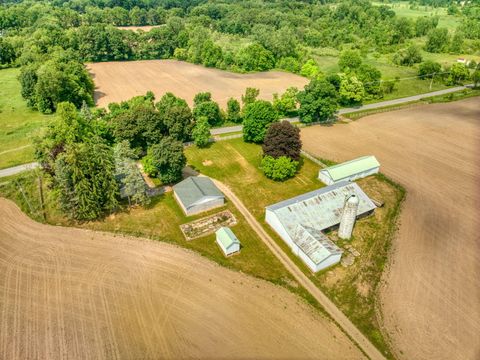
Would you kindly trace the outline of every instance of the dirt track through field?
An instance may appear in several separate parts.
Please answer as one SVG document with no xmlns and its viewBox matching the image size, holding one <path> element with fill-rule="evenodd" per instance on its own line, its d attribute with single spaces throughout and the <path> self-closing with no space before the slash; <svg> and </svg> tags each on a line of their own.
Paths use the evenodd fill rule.
<svg viewBox="0 0 480 360">
<path fill-rule="evenodd" d="M 143 95 L 149 90 L 153 91 L 158 99 L 167 92 L 171 92 L 177 96 L 184 98 L 192 106 L 195 93 L 208 91 L 212 93 L 212 97 L 222 108 L 226 108 L 226 104 L 229 98 L 233 97 L 240 101 L 247 87 L 252 87 L 260 89 L 259 98 L 272 101 L 273 93 L 282 93 L 289 87 L 294 86 L 300 89 L 308 83 L 307 79 L 300 76 L 285 72 L 274 71 L 249 74 L 239 74 L 205 67 L 175 60 L 147 60 L 143 61 L 92 63 L 87 65 L 96 85 L 95 98 L 97 106 L 105 107 L 111 102 L 117 102 L 127 100 L 134 96 Z"/>
<path fill-rule="evenodd" d="M 312 127 L 301 130 L 304 148 L 320 157 L 340 161 L 371 154 L 376 155 L 381 164 L 381 171 L 406 187 L 408 192 L 401 217 L 399 232 L 395 241 L 390 269 L 385 278 L 387 284 L 382 288 L 381 299 L 386 326 L 402 359 L 446 359 L 471 360 L 480 359 L 480 199 L 479 191 L 480 171 L 480 97 L 452 103 L 420 106 L 415 108 L 369 116 L 348 124 L 340 124 L 330 127 Z"/>
<path fill-rule="evenodd" d="M 220 267 L 195 254 L 167 244 L 139 239 L 127 238 L 78 229 L 41 225 L 27 218 L 13 203 L 0 198 L 0 359 L 59 359 L 66 358 L 113 359 L 246 358 L 255 359 L 266 358 L 357 359 L 362 357 L 358 350 L 335 325 L 315 312 L 300 299 L 282 288 Z"/>
</svg>

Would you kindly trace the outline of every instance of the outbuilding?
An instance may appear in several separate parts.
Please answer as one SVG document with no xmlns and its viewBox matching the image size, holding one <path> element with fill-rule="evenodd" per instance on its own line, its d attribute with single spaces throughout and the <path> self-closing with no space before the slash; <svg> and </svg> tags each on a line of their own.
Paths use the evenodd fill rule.
<svg viewBox="0 0 480 360">
<path fill-rule="evenodd" d="M 319 179 L 328 186 L 343 181 L 353 181 L 379 172 L 380 164 L 374 156 L 366 156 L 358 158 L 339 164 L 321 169 L 319 172 Z"/>
<path fill-rule="evenodd" d="M 358 206 L 355 216 L 357 218 L 370 214 L 375 210 L 375 205 L 357 184 L 357 183 L 346 181 L 318 189 L 278 203 L 267 207 L 265 220 L 280 236 L 289 246 L 294 254 L 300 257 L 314 273 L 337 263 L 341 260 L 342 250 L 326 236 L 324 232 L 337 227 L 341 223 L 345 204 L 347 199 L 354 195 L 358 201 Z"/>
<path fill-rule="evenodd" d="M 224 203 L 224 195 L 216 186 L 210 178 L 201 176 L 202 177 L 192 176 L 173 186 L 174 197 L 186 215 L 188 216 L 207 211 L 214 208 L 222 206 Z"/>
<path fill-rule="evenodd" d="M 216 231 L 216 241 L 222 250 L 225 256 L 229 256 L 240 251 L 240 246 L 241 246 L 240 242 L 230 228 L 226 227 L 222 227 Z"/>
</svg>

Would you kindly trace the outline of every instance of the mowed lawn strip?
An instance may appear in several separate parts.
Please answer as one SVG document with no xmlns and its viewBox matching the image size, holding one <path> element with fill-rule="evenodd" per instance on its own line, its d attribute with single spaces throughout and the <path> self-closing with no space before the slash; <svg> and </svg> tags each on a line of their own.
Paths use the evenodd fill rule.
<svg viewBox="0 0 480 360">
<path fill-rule="evenodd" d="M 53 120 L 54 116 L 44 115 L 27 107 L 26 103 L 21 95 L 21 87 L 17 78 L 20 72 L 19 69 L 4 69 L 0 71 L 0 169 L 6 168 L 33 161 L 34 157 L 34 150 L 32 144 L 32 138 L 44 127 Z"/>
<path fill-rule="evenodd" d="M 381 325 L 377 318 L 377 290 L 396 228 L 396 222 L 405 193 L 403 189 L 382 175 L 373 176 L 360 180 L 359 184 L 369 196 L 386 204 L 381 208 L 377 208 L 374 215 L 358 221 L 355 226 L 354 237 L 351 241 L 342 241 L 337 238 L 335 231 L 330 234 L 331 238 L 336 239 L 340 247 L 350 243 L 360 254 L 352 266 L 345 268 L 339 265 L 314 275 L 299 258 L 294 255 L 286 244 L 270 227 L 264 220 L 266 206 L 325 186 L 317 179 L 319 166 L 307 159 L 303 159 L 303 166 L 295 178 L 282 182 L 275 182 L 268 179 L 262 174 L 260 167 L 262 153 L 261 146 L 244 143 L 241 138 L 213 143 L 208 149 L 188 148 L 186 152 L 189 163 L 202 173 L 220 180 L 228 185 L 244 203 L 285 252 L 316 285 L 323 290 L 366 336 L 389 358 L 393 358 L 386 339 L 381 331 Z"/>
</svg>

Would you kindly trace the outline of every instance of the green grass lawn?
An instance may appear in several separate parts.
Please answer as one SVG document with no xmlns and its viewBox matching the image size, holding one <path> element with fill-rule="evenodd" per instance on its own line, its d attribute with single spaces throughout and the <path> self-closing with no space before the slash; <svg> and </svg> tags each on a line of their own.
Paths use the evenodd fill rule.
<svg viewBox="0 0 480 360">
<path fill-rule="evenodd" d="M 20 93 L 20 84 L 17 79 L 19 73 L 19 69 L 4 69 L 0 71 L 0 169 L 26 163 L 33 161 L 33 156 L 32 137 L 34 136 L 53 119 L 53 116 L 48 116 L 32 110 L 28 108 Z"/>
</svg>

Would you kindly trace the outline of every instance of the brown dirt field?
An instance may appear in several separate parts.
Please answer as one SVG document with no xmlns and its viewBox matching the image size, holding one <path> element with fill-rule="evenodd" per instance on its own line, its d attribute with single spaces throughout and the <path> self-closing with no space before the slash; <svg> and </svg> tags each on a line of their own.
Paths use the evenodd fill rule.
<svg viewBox="0 0 480 360">
<path fill-rule="evenodd" d="M 145 61 L 93 63 L 86 65 L 96 84 L 95 99 L 97 106 L 105 107 L 111 102 L 117 102 L 127 100 L 134 96 L 143 95 L 149 90 L 153 91 L 158 99 L 167 92 L 171 92 L 178 96 L 183 98 L 192 106 L 195 93 L 208 91 L 212 93 L 212 97 L 222 108 L 226 108 L 226 104 L 229 98 L 233 97 L 239 100 L 247 87 L 252 87 L 260 89 L 260 99 L 272 100 L 273 93 L 282 93 L 289 87 L 303 88 L 308 82 L 306 78 L 286 72 L 273 71 L 248 74 L 239 74 L 205 67 L 175 60 L 145 60 Z"/>
<path fill-rule="evenodd" d="M 330 127 L 311 127 L 302 129 L 302 139 L 306 150 L 328 159 L 342 161 L 363 155 L 374 154 L 381 162 L 381 171 L 406 187 L 407 195 L 400 221 L 400 228 L 394 243 L 390 268 L 385 275 L 386 284 L 382 287 L 381 300 L 385 324 L 397 350 L 398 357 L 404 359 L 480 359 L 480 244 L 478 232 L 480 228 L 480 197 L 479 193 L 480 169 L 480 97 L 452 103 L 420 106 L 415 108 L 369 116 L 348 124 L 341 124 Z"/>
<path fill-rule="evenodd" d="M 191 252 L 167 244 L 71 228 L 57 227 L 39 224 L 26 217 L 12 202 L 0 198 L 0 359 L 60 359 L 64 358 L 115 359 L 241 358 L 246 359 L 274 358 L 359 359 L 363 355 L 334 324 L 322 317 L 299 298 L 286 290 L 266 282 L 222 268 Z"/>
<path fill-rule="evenodd" d="M 160 26 L 158 25 L 150 25 L 146 26 L 118 26 L 117 28 L 121 30 L 130 30 L 136 32 L 141 31 L 148 32 L 154 28 L 156 28 Z"/>
</svg>

